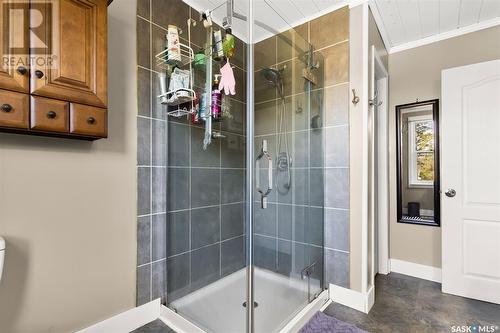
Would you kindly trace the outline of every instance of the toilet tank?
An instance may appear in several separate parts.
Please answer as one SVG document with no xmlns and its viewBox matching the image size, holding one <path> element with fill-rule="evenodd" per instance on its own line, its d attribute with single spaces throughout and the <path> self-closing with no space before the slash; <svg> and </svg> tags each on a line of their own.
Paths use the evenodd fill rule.
<svg viewBox="0 0 500 333">
<path fill-rule="evenodd" d="M 5 255 L 5 242 L 3 238 L 1 236 L 0 239 L 0 281 L 2 277 L 2 275 L 3 267 Z"/>
</svg>

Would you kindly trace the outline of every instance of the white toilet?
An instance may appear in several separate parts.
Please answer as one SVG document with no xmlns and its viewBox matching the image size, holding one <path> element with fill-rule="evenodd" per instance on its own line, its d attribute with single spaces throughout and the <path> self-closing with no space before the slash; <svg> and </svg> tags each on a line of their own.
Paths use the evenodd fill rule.
<svg viewBox="0 0 500 333">
<path fill-rule="evenodd" d="M 5 241 L 1 236 L 0 238 L 0 279 L 1 281 L 2 275 L 3 267 L 5 255 Z"/>
</svg>

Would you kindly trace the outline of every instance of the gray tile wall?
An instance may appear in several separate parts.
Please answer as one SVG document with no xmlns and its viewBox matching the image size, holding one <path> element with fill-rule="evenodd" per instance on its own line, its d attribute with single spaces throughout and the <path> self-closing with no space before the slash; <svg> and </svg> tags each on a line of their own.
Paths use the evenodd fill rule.
<svg viewBox="0 0 500 333">
<path fill-rule="evenodd" d="M 262 139 L 268 140 L 272 154 L 276 157 L 280 102 L 275 90 L 270 88 L 259 73 L 262 68 L 271 67 L 284 70 L 287 122 L 293 160 L 291 192 L 284 194 L 274 192 L 270 196 L 270 206 L 267 211 L 255 210 L 256 250 L 255 256 L 258 265 L 285 273 L 294 273 L 294 269 L 287 266 L 290 262 L 303 260 L 300 254 L 304 247 L 317 250 L 314 255 L 324 256 L 324 269 L 326 282 L 349 288 L 349 137 L 348 92 L 349 86 L 348 71 L 348 8 L 343 8 L 283 33 L 287 37 L 303 48 L 305 44 L 299 36 L 311 43 L 315 49 L 322 49 L 315 54 L 321 61 L 321 70 L 317 73 L 320 83 L 312 88 L 310 100 L 305 97 L 301 70 L 304 66 L 296 57 L 300 55 L 288 46 L 280 36 L 270 38 L 258 43 L 255 48 L 256 77 L 255 96 L 256 103 L 255 112 L 256 152 L 260 147 Z M 321 129 L 311 129 L 311 119 L 319 111 L 321 116 Z M 309 255 L 309 262 L 314 259 L 313 255 Z M 324 229 L 324 237 L 318 228 Z M 304 234 L 312 239 L 304 239 Z M 303 263 L 293 263 L 299 267 Z M 310 106 L 309 114 L 307 106 L 309 102 Z M 282 175 L 278 174 L 278 182 Z"/>
<path fill-rule="evenodd" d="M 175 24 L 183 30 L 182 41 L 187 34 L 186 22 L 188 17 L 198 20 L 199 14 L 179 0 L 138 0 L 137 17 L 138 41 L 138 153 L 138 203 L 137 304 L 139 305 L 159 297 L 169 302 L 244 267 L 244 218 L 245 118 L 245 50 L 242 41 L 237 41 L 236 54 L 233 61 L 238 94 L 230 100 L 232 117 L 214 125 L 215 129 L 223 133 L 226 138 L 214 140 L 206 151 L 202 149 L 203 127 L 191 125 L 186 119 L 165 118 L 165 107 L 158 103 L 159 86 L 156 74 L 162 70 L 155 65 L 154 55 L 164 48 L 164 37 L 168 24 Z M 205 30 L 200 23 L 191 30 L 191 46 L 196 52 L 205 41 Z"/>
<path fill-rule="evenodd" d="M 151 87 L 156 84 L 151 47 L 153 26 L 151 22 L 151 6 L 154 1 L 146 0 L 137 0 L 137 29 L 139 37 L 137 41 L 138 70 L 138 104 L 137 127 L 138 131 L 137 146 L 138 205 L 137 242 L 137 304 L 140 305 L 158 297 L 165 298 L 166 276 L 166 174 L 165 144 L 166 124 L 164 116 L 153 107 L 155 101 Z"/>
<path fill-rule="evenodd" d="M 350 267 L 349 262 L 349 207 L 349 107 L 349 39 L 349 9 L 345 7 L 309 22 L 309 40 L 315 47 L 320 49 L 324 59 L 325 68 L 324 77 L 324 94 L 323 105 L 325 112 L 324 130 L 325 148 L 324 152 L 325 182 L 325 212 L 324 230 L 325 262 L 325 276 L 326 282 L 349 288 Z"/>
<path fill-rule="evenodd" d="M 296 32 L 291 30 L 258 43 L 255 47 L 256 70 L 255 75 L 255 136 L 254 143 L 256 156 L 261 149 L 263 140 L 267 140 L 269 150 L 273 158 L 274 188 L 269 197 L 268 209 L 260 209 L 259 195 L 256 191 L 254 207 L 254 256 L 256 265 L 288 276 L 298 276 L 305 267 L 316 261 L 315 278 L 323 278 L 323 210 L 324 202 L 323 189 L 324 167 L 323 158 L 324 132 L 322 128 L 311 128 L 311 117 L 318 115 L 323 118 L 321 101 L 323 97 L 322 89 L 315 89 L 310 95 L 305 93 L 304 80 L 299 73 L 306 65 L 299 60 L 297 51 L 283 41 L 283 37 L 290 39 L 295 45 L 305 51 L 307 43 Z M 291 169 L 291 188 L 287 191 L 284 186 L 289 175 L 277 169 L 277 160 L 280 126 L 286 135 L 292 160 Z M 261 71 L 267 67 L 282 69 L 284 83 L 285 105 L 286 111 L 281 122 L 282 99 L 273 87 L 263 79 Z M 267 178 L 265 169 L 260 176 L 262 181 Z"/>
</svg>

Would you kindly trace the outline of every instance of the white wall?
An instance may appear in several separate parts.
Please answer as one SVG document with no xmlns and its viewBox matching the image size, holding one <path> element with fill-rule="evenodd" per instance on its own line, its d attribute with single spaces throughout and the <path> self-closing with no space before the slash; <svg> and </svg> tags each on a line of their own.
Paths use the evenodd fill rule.
<svg viewBox="0 0 500 333">
<path fill-rule="evenodd" d="M 350 88 L 349 101 L 353 99 L 352 89 L 356 90 L 356 94 L 361 99 L 358 104 L 349 103 L 349 123 L 350 157 L 349 161 L 350 171 L 349 187 L 350 203 L 350 289 L 362 292 L 366 291 L 366 270 L 362 272 L 367 263 L 367 248 L 368 244 L 367 233 L 367 208 L 368 178 L 367 169 L 368 157 L 367 153 L 368 145 L 367 135 L 368 123 L 368 96 L 368 83 L 367 78 L 368 68 L 366 60 L 368 55 L 368 9 L 366 4 L 350 8 L 350 49 L 349 66 Z"/>
<path fill-rule="evenodd" d="M 4 236 L 7 243 L 4 275 L 0 285 L 0 332 L 12 333 L 71 332 L 135 306 L 136 216 L 136 103 L 135 1 L 114 0 L 109 9 L 109 137 L 93 143 L 63 139 L 33 137 L 10 134 L 0 134 L 0 235 Z"/>
</svg>

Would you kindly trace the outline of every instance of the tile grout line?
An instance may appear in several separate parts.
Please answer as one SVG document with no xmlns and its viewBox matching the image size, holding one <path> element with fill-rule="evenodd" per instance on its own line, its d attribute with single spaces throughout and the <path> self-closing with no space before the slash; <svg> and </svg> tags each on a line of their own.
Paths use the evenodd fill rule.
<svg viewBox="0 0 500 333">
<path fill-rule="evenodd" d="M 275 143 L 275 149 L 276 153 L 275 160 L 280 152 L 278 151 L 279 147 L 278 144 L 280 135 L 284 135 L 286 140 L 288 140 L 287 133 L 279 133 L 278 125 L 279 121 L 278 119 L 280 111 L 280 101 L 278 98 L 277 84 L 274 90 L 276 98 L 275 103 L 275 119 L 276 129 L 277 135 Z M 275 269 L 277 270 L 279 266 L 279 260 L 278 262 L 279 252 L 279 243 L 277 238 L 273 241 L 275 241 Z M 275 222 L 275 232 L 278 236 L 279 226 L 278 228 L 279 220 L 279 212 L 278 205 L 274 206 L 276 219 Z M 275 57 L 274 62 L 277 63 L 278 61 L 278 38 L 275 38 Z M 277 175 L 278 171 L 276 169 L 276 175 L 272 175 L 275 177 L 275 182 L 277 183 Z M 282 80 L 282 94 L 284 94 L 284 84 Z M 277 190 L 276 195 L 276 200 L 278 200 L 279 193 Z M 254 106 L 254 123 L 255 121 L 255 104 Z M 278 68 L 277 64 L 275 68 Z M 276 183 L 276 187 L 279 185 Z M 286 119 L 283 120 L 286 122 Z M 255 138 L 255 132 L 254 135 Z"/>
<path fill-rule="evenodd" d="M 148 120 L 152 120 L 164 122 L 166 121 L 165 119 L 157 118 L 150 116 L 148 116 L 140 115 L 138 113 L 137 117 L 139 118 L 143 118 Z M 151 72 L 150 74 L 150 84 L 152 83 Z M 152 104 L 152 100 L 150 95 L 150 101 Z M 152 112 L 152 110 L 149 111 Z"/>
<path fill-rule="evenodd" d="M 222 140 L 219 140 L 219 194 L 219 279 L 222 275 Z"/>
<path fill-rule="evenodd" d="M 219 243 L 223 243 L 245 236 L 245 233 L 234 236 L 226 239 L 198 247 L 191 250 L 181 252 L 168 257 L 165 259 L 169 259 L 183 255 L 184 255 L 197 251 L 207 248 L 212 246 L 219 245 Z M 164 260 L 165 258 L 161 259 Z"/>
<path fill-rule="evenodd" d="M 346 254 L 350 254 L 350 252 L 348 251 L 337 249 L 324 246 L 325 250 L 333 251 L 342 253 Z"/>
<path fill-rule="evenodd" d="M 190 125 L 188 129 L 189 135 L 189 191 L 189 212 L 188 210 L 189 217 L 189 287 L 190 289 L 193 282 L 192 279 L 192 251 L 193 253 L 192 244 L 193 233 L 192 224 L 192 209 L 193 211 L 192 202 L 192 185 L 193 187 L 192 180 L 192 139 L 191 141 L 192 133 L 192 128 Z M 189 118 L 188 121 L 189 123 Z"/>
<path fill-rule="evenodd" d="M 245 168 L 231 167 L 223 167 L 223 168 L 212 166 L 214 167 L 191 167 L 191 169 L 211 170 L 220 170 L 218 169 L 227 170 L 245 170 Z M 168 166 L 168 168 L 177 169 L 186 169 L 189 167 L 183 166 Z"/>
<path fill-rule="evenodd" d="M 283 238 L 278 236 L 272 236 L 263 234 L 255 233 L 255 235 L 260 237 L 269 238 L 278 241 L 284 241 L 302 245 L 307 246 L 311 246 L 317 248 L 323 248 L 324 246 L 311 243 L 307 243 L 294 240 L 290 239 Z M 335 250 L 338 251 L 342 251 L 340 250 Z"/>
<path fill-rule="evenodd" d="M 331 48 L 350 41 L 348 40 L 350 39 L 347 39 L 340 41 L 333 44 L 327 45 L 320 48 L 316 49 L 313 51 L 314 53 L 323 51 L 329 48 Z M 276 60 L 277 62 L 274 64 L 272 65 L 275 66 L 280 65 L 288 62 L 292 62 L 296 60 L 302 61 L 299 56 L 293 56 L 293 57 L 283 60 L 279 61 L 279 63 L 277 58 Z"/>
<path fill-rule="evenodd" d="M 181 209 L 169 211 L 166 213 L 173 213 L 182 212 L 190 210 L 195 210 L 211 208 L 215 208 L 221 206 L 225 206 L 239 204 L 244 203 L 244 201 L 242 201 L 238 202 L 222 203 L 219 205 L 213 205 L 203 206 L 191 208 Z"/>
<path fill-rule="evenodd" d="M 157 212 L 159 213 L 155 213 L 147 214 L 137 215 L 138 218 L 146 217 L 151 216 L 153 216 L 165 214 L 168 212 Z"/>
<path fill-rule="evenodd" d="M 141 69 L 145 70 L 149 72 L 152 72 L 158 74 L 159 72 L 157 71 L 146 67 L 138 64 L 137 67 Z"/>
<path fill-rule="evenodd" d="M 301 133 L 312 132 L 316 130 L 314 129 L 308 128 L 306 129 L 295 130 L 284 132 L 287 134 L 292 134 Z M 332 125 L 321 127 L 321 129 L 332 129 L 336 128 L 349 127 L 349 124 L 341 124 L 337 125 Z M 268 136 L 273 136 L 278 135 L 277 131 L 276 133 L 269 133 L 254 135 L 258 138 Z"/>
<path fill-rule="evenodd" d="M 167 257 L 159 259 L 146 263 L 142 264 L 137 266 L 137 268 L 140 268 L 150 265 L 162 262 L 162 261 L 166 261 L 167 259 Z"/>
<path fill-rule="evenodd" d="M 177 125 L 181 126 L 185 126 L 197 129 L 203 130 L 203 128 L 199 126 L 193 125 L 189 123 L 177 122 L 173 122 L 171 123 Z M 217 131 L 230 135 L 232 135 L 242 137 L 246 137 L 246 135 L 244 134 L 233 132 L 227 131 L 222 129 Z"/>
<path fill-rule="evenodd" d="M 153 213 L 153 170 L 154 169 L 150 168 L 150 213 Z M 150 260 L 152 263 L 153 257 L 153 219 L 154 218 L 150 217 Z M 149 120 L 150 134 L 150 165 L 154 164 L 153 163 L 152 148 L 153 141 L 152 130 L 152 120 Z M 149 32 L 150 30 L 149 39 L 149 60 L 151 63 L 152 43 L 152 29 L 150 21 L 149 24 Z M 151 262 L 150 279 L 150 302 L 153 297 L 153 266 Z M 150 108 L 149 113 L 152 117 L 152 101 L 151 90 L 149 93 L 150 104 Z M 149 71 L 150 89 L 152 89 L 152 75 Z M 149 66 L 153 67 L 152 62 Z M 151 14 L 151 7 L 150 12 Z"/>
<path fill-rule="evenodd" d="M 329 85 L 319 88 L 311 89 L 311 92 L 323 91 L 324 90 L 333 88 L 348 84 L 351 82 L 349 81 L 342 81 L 344 82 L 340 82 Z M 272 99 L 260 101 L 254 103 L 256 106 L 261 104 L 268 103 L 281 99 L 277 97 Z M 299 93 L 295 93 L 283 96 L 287 99 L 299 96 L 299 95 L 306 94 L 305 92 L 301 92 Z"/>
<path fill-rule="evenodd" d="M 189 115 L 187 118 L 187 122 L 189 126 L 188 129 L 188 146 L 189 156 L 188 160 L 189 172 L 189 192 L 188 190 L 189 196 L 188 200 L 189 232 L 189 247 L 188 245 L 189 255 L 188 259 L 189 263 L 189 274 L 188 278 L 189 282 L 189 290 L 193 282 L 192 279 L 192 254 L 193 248 L 192 250 L 193 238 L 193 232 L 192 209 L 193 211 L 192 202 L 192 186 L 193 188 L 192 179 L 192 149 L 193 151 L 192 142 L 192 128 Z M 191 7 L 189 7 L 189 19 L 191 19 Z M 190 39 L 189 43 L 194 45 Z M 175 122 L 171 122 L 172 124 Z"/>
</svg>

